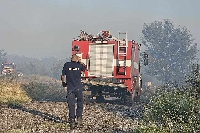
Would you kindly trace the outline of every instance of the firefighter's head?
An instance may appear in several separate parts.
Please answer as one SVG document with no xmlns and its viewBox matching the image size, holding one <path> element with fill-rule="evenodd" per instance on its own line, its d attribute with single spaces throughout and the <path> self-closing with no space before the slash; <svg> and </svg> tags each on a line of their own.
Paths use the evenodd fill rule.
<svg viewBox="0 0 200 133">
<path fill-rule="evenodd" d="M 75 54 L 73 55 L 72 56 L 71 61 L 76 62 L 80 61 L 79 60 L 79 57 Z"/>
</svg>

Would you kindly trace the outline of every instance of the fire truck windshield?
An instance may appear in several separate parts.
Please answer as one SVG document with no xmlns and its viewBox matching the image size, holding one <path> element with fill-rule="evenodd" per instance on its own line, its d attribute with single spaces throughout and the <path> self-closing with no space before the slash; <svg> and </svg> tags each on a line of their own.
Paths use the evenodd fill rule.
<svg viewBox="0 0 200 133">
<path fill-rule="evenodd" d="M 13 68 L 13 65 L 11 64 L 4 64 L 3 67 L 4 69 L 8 69 Z"/>
</svg>

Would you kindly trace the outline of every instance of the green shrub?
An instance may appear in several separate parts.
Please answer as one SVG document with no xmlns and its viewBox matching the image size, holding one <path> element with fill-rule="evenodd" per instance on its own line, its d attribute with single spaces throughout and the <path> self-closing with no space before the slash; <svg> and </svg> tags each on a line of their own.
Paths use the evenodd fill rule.
<svg viewBox="0 0 200 133">
<path fill-rule="evenodd" d="M 189 90 L 191 90 L 191 94 L 194 90 L 197 92 L 197 98 L 200 98 L 199 96 L 200 94 L 200 76 L 199 69 L 199 65 L 197 64 L 195 65 L 194 63 L 192 72 L 188 77 L 187 75 L 186 82 L 188 87 L 192 89 Z"/>
<path fill-rule="evenodd" d="M 149 103 L 150 102 L 150 98 L 155 94 L 156 88 L 157 87 L 149 87 L 147 88 L 142 90 L 140 98 L 140 102 L 145 103 Z"/>
<path fill-rule="evenodd" d="M 168 87 L 162 87 L 155 92 L 152 96 L 149 101 L 145 106 L 144 112 L 143 114 L 143 118 L 140 122 L 140 127 L 136 128 L 133 132 L 134 133 L 166 133 L 170 132 L 191 133 L 189 132 L 195 133 L 200 132 L 200 96 L 199 98 L 200 90 L 200 80 L 199 65 L 196 66 L 194 65 L 192 73 L 188 76 L 186 78 L 186 82 L 187 84 L 183 87 L 178 88 Z"/>
<path fill-rule="evenodd" d="M 135 130 L 135 132 L 150 132 L 148 133 L 155 132 L 186 132 L 186 133 L 193 132 L 199 132 L 200 130 L 200 104 L 199 100 L 197 100 L 194 94 L 195 92 L 192 93 L 186 89 L 180 88 L 182 89 L 167 89 L 161 88 L 161 89 L 157 91 L 156 95 L 152 97 L 150 101 L 145 107 L 145 111 L 143 115 L 143 121 L 141 127 Z"/>
<path fill-rule="evenodd" d="M 161 128 L 153 124 L 151 126 L 150 124 L 147 126 L 142 126 L 138 128 L 131 132 L 132 133 L 168 133 L 167 130 Z"/>
</svg>

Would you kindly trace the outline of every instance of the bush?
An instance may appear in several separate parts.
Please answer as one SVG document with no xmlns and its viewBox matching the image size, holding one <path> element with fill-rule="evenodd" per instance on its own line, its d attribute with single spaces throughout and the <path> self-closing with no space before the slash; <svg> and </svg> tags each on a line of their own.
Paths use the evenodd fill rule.
<svg viewBox="0 0 200 133">
<path fill-rule="evenodd" d="M 150 102 L 150 98 L 155 94 L 156 88 L 155 86 L 149 86 L 151 87 L 147 87 L 147 88 L 142 90 L 140 98 L 140 102 L 145 103 L 149 103 Z"/>
<path fill-rule="evenodd" d="M 169 133 L 163 129 L 160 128 L 153 124 L 151 126 L 150 124 L 147 126 L 141 126 L 141 127 L 136 129 L 133 131 L 131 132 L 134 133 Z"/>
<path fill-rule="evenodd" d="M 37 81 L 32 81 L 27 84 L 22 84 L 22 87 L 33 100 L 38 101 L 65 101 L 66 99 L 66 93 L 64 89 L 62 88 L 61 88 L 60 84 L 54 83 L 45 83 Z"/>
<path fill-rule="evenodd" d="M 137 133 L 160 133 L 177 132 L 186 133 L 193 132 L 195 133 L 200 132 L 200 100 L 199 95 L 200 91 L 200 80 L 199 67 L 197 64 L 197 67 L 193 69 L 192 74 L 187 77 L 186 81 L 187 85 L 183 86 L 185 87 L 176 88 L 172 86 L 170 87 L 162 87 L 156 91 L 155 95 L 152 96 L 149 101 L 150 102 L 145 105 L 145 109 L 143 115 L 143 119 L 142 119 L 140 127 L 139 127 L 132 132 Z"/>
<path fill-rule="evenodd" d="M 19 105 L 17 106 L 24 104 L 22 103 L 30 102 L 31 100 L 31 99 L 27 94 L 20 86 L 20 84 L 12 80 L 3 78 L 1 76 L 0 81 L 0 104 Z"/>
<path fill-rule="evenodd" d="M 187 77 L 186 82 L 189 88 L 191 88 L 191 92 L 193 92 L 195 90 L 197 93 L 197 98 L 200 98 L 199 96 L 200 94 L 200 76 L 199 69 L 199 65 L 197 64 L 195 65 L 194 63 L 192 73 L 188 76 Z"/>
<path fill-rule="evenodd" d="M 196 99 L 196 92 L 190 93 L 192 92 L 187 89 L 180 88 L 176 89 L 168 89 L 162 88 L 157 91 L 156 95 L 152 97 L 150 101 L 145 107 L 145 111 L 143 115 L 143 119 L 141 127 L 135 130 L 134 132 L 138 133 L 143 132 L 141 133 L 148 132 L 148 133 L 155 132 L 187 132 L 185 133 L 192 132 L 199 132 L 200 130 L 200 101 Z"/>
</svg>

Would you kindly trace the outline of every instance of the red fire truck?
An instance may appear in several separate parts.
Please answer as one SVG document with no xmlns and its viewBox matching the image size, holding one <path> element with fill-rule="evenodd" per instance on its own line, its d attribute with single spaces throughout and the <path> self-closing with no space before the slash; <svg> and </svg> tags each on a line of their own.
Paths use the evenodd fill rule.
<svg viewBox="0 0 200 133">
<path fill-rule="evenodd" d="M 8 76 L 15 75 L 19 77 L 23 76 L 23 73 L 19 71 L 16 70 L 16 66 L 15 63 L 7 62 L 5 62 L 1 64 L 1 74 L 0 75 L 3 76 Z"/>
<path fill-rule="evenodd" d="M 4 62 L 3 64 L 2 62 L 1 69 L 1 74 L 4 75 L 9 75 L 14 73 L 15 69 L 15 64 L 14 63 Z"/>
<path fill-rule="evenodd" d="M 122 84 L 126 87 L 120 89 L 115 87 L 115 88 L 111 90 L 110 87 L 94 87 L 89 94 L 92 98 L 97 92 L 110 92 L 107 94 L 112 94 L 118 97 L 123 94 L 123 95 L 128 93 L 132 95 L 132 100 L 137 100 L 140 95 L 142 83 L 140 82 L 142 81 L 140 73 L 140 62 L 139 58 L 140 52 L 140 47 L 141 45 L 137 43 L 133 40 L 128 40 L 127 32 L 118 32 L 118 38 L 112 36 L 109 31 L 102 31 L 96 35 L 87 34 L 86 32 L 81 30 L 80 35 L 78 39 L 73 39 L 72 44 L 72 54 L 76 54 L 80 57 L 82 61 L 87 67 L 87 71 L 82 73 L 82 80 L 93 79 L 112 79 L 112 82 L 116 81 L 115 83 L 120 84 L 118 83 Z M 121 91 L 117 91 L 117 89 L 120 90 Z"/>
</svg>

